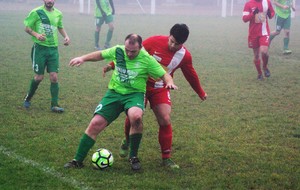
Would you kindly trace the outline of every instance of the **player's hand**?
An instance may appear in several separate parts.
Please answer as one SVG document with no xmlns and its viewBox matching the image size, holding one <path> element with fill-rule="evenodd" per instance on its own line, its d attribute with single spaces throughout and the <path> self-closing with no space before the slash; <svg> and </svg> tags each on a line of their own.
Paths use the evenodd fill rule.
<svg viewBox="0 0 300 190">
<path fill-rule="evenodd" d="M 46 34 L 37 34 L 35 37 L 40 41 L 45 41 L 46 39 Z"/>
<path fill-rule="evenodd" d="M 177 90 L 179 88 L 174 84 L 166 84 L 165 88 L 173 90 Z"/>
<path fill-rule="evenodd" d="M 256 6 L 256 8 L 253 12 L 254 16 L 255 15 L 259 13 L 259 10 Z"/>
<path fill-rule="evenodd" d="M 64 45 L 67 46 L 70 44 L 70 39 L 67 35 L 64 39 Z"/>
<path fill-rule="evenodd" d="M 73 58 L 69 63 L 69 66 L 77 66 L 77 67 L 84 63 L 84 61 L 82 57 L 75 57 L 77 58 Z"/>
<path fill-rule="evenodd" d="M 201 98 L 201 100 L 205 101 L 207 98 L 207 94 L 205 93 L 203 97 L 199 97 Z"/>
<path fill-rule="evenodd" d="M 107 65 L 102 68 L 102 73 L 104 78 L 105 77 L 105 73 L 110 71 L 111 69 L 112 71 L 112 68 L 110 64 Z"/>
</svg>

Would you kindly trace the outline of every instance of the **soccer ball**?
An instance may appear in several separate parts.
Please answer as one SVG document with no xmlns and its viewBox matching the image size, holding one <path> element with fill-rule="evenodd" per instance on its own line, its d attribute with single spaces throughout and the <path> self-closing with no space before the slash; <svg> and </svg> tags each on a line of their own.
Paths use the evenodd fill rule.
<svg viewBox="0 0 300 190">
<path fill-rule="evenodd" d="M 111 167 L 113 163 L 113 157 L 112 153 L 108 150 L 103 148 L 99 148 L 92 156 L 92 162 L 93 166 L 97 169 L 104 169 L 108 167 Z"/>
</svg>

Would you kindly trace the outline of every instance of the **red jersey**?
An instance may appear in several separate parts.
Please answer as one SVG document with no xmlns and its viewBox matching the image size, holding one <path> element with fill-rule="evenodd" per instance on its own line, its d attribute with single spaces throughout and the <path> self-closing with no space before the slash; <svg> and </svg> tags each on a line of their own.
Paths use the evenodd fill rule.
<svg viewBox="0 0 300 190">
<path fill-rule="evenodd" d="M 168 45 L 168 36 L 153 36 L 143 41 L 143 46 L 149 54 L 153 56 L 173 78 L 174 71 L 180 68 L 184 76 L 194 90 L 198 95 L 200 97 L 204 97 L 205 93 L 200 84 L 200 81 L 198 75 L 195 70 L 192 63 L 192 57 L 189 51 L 182 45 L 182 48 L 175 52 L 170 51 Z M 165 87 L 162 80 L 154 80 L 153 78 L 149 78 L 147 82 L 147 91 Z"/>
<path fill-rule="evenodd" d="M 268 17 L 271 19 L 275 14 L 274 10 L 270 1 L 271 0 L 250 0 L 245 4 L 243 12 L 243 16 L 242 18 L 244 22 L 246 22 L 250 21 L 249 24 L 249 36 L 268 36 L 270 33 L 268 22 Z M 258 9 L 259 13 L 255 14 L 253 13 L 257 7 Z"/>
</svg>

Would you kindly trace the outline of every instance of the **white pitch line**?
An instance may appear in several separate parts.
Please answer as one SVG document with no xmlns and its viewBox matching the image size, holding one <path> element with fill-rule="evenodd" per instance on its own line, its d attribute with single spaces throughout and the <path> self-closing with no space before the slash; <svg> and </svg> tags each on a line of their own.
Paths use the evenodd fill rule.
<svg viewBox="0 0 300 190">
<path fill-rule="evenodd" d="M 64 177 L 64 174 L 60 173 L 55 170 L 48 167 L 46 167 L 32 160 L 24 158 L 23 156 L 20 156 L 4 147 L 5 146 L 0 145 L 0 152 L 5 155 L 9 157 L 17 160 L 22 163 L 29 165 L 40 170 L 46 174 L 50 175 L 56 178 L 65 183 L 72 185 L 74 188 L 87 190 L 94 189 L 84 185 L 82 182 L 79 182 L 73 178 L 69 177 Z"/>
</svg>

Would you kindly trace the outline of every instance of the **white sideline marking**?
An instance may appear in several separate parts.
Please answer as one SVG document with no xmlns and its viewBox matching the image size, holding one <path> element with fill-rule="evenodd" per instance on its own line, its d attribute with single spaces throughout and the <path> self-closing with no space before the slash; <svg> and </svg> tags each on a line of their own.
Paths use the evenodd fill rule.
<svg viewBox="0 0 300 190">
<path fill-rule="evenodd" d="M 84 185 L 82 182 L 78 182 L 78 181 L 70 177 L 65 177 L 64 174 L 58 172 L 53 169 L 44 166 L 32 160 L 30 160 L 18 155 L 15 153 L 0 145 L 0 152 L 5 155 L 9 157 L 17 160 L 22 163 L 32 166 L 40 170 L 46 174 L 50 175 L 56 178 L 65 183 L 72 185 L 74 188 L 87 190 L 94 189 Z"/>
</svg>

